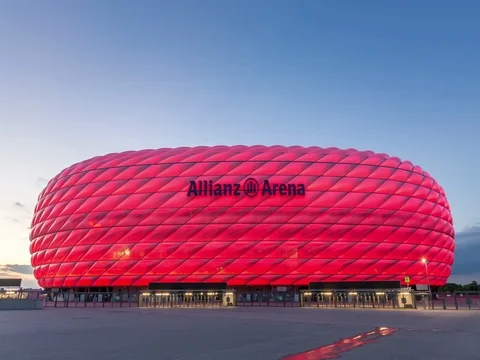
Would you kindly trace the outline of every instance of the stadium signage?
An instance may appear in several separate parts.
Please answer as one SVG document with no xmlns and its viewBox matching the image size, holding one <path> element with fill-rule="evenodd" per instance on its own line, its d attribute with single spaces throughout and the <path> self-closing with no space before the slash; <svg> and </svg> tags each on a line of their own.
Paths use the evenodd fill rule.
<svg viewBox="0 0 480 360">
<path fill-rule="evenodd" d="M 255 178 L 249 178 L 242 183 L 215 183 L 211 180 L 207 180 L 191 181 L 187 192 L 187 196 L 204 196 L 208 197 L 217 196 L 240 196 L 243 194 L 250 197 L 254 197 L 258 195 L 265 196 L 279 195 L 280 196 L 301 196 L 305 195 L 305 185 L 301 183 L 300 184 L 288 183 L 280 183 L 272 182 L 267 179 L 260 183 Z"/>
</svg>

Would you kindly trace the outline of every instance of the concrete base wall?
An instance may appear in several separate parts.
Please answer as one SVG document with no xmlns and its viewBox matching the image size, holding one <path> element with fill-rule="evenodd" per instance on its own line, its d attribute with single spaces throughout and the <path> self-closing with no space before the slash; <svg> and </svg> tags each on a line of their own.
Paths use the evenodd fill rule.
<svg viewBox="0 0 480 360">
<path fill-rule="evenodd" d="M 0 299 L 0 310 L 36 310 L 43 309 L 43 301 L 40 299 Z"/>
</svg>

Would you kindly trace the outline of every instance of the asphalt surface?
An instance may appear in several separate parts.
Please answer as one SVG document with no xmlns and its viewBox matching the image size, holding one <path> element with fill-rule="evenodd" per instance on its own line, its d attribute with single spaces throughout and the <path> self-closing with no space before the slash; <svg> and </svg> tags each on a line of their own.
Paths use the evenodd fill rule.
<svg viewBox="0 0 480 360">
<path fill-rule="evenodd" d="M 74 360 L 85 359 L 114 360 L 225 359 L 231 360 L 242 359 L 303 359 L 318 360 L 335 358 L 360 360 L 365 359 L 437 359 L 480 359 L 480 311 L 419 311 L 297 308 L 164 309 L 52 308 L 38 311 L 0 311 L 0 360 L 48 360 L 63 359 Z M 373 331 L 379 327 L 387 330 L 387 335 L 364 341 L 363 334 Z M 317 349 L 354 336 L 343 344 Z M 309 350 L 314 350 L 309 354 L 300 354 Z"/>
</svg>

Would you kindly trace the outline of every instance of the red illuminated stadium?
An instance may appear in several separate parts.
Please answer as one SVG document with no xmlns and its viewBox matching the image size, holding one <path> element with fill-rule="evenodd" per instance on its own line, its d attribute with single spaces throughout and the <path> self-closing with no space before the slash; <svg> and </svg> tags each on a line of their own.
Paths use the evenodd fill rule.
<svg viewBox="0 0 480 360">
<path fill-rule="evenodd" d="M 39 197 L 32 223 L 30 251 L 34 274 L 41 286 L 47 288 L 110 287 L 147 287 L 153 282 L 178 283 L 226 282 L 230 286 L 308 286 L 310 282 L 402 281 L 408 276 L 412 284 L 427 284 L 425 268 L 420 259 L 428 259 L 430 285 L 443 285 L 450 275 L 454 257 L 454 232 L 451 213 L 444 191 L 429 174 L 409 162 L 369 151 L 341 150 L 336 148 L 265 146 L 217 146 L 133 151 L 100 156 L 70 166 L 50 181 Z"/>
</svg>

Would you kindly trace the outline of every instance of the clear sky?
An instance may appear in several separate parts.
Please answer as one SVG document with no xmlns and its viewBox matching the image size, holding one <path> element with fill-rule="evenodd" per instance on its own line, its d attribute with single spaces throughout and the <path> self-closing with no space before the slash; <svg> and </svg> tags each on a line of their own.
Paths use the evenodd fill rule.
<svg viewBox="0 0 480 360">
<path fill-rule="evenodd" d="M 36 198 L 47 180 L 70 164 L 95 155 L 123 150 L 186 145 L 239 144 L 268 144 L 333 146 L 383 152 L 417 163 L 434 176 L 447 192 L 459 238 L 479 245 L 480 194 L 478 190 L 480 146 L 478 142 L 480 105 L 480 2 L 472 0 L 458 2 L 433 0 L 378 1 L 362 0 L 284 1 L 280 0 L 214 1 L 41 1 L 5 0 L 0 3 L 0 149 L 2 164 L 0 203 L 0 264 L 29 264 L 28 228 Z"/>
</svg>

